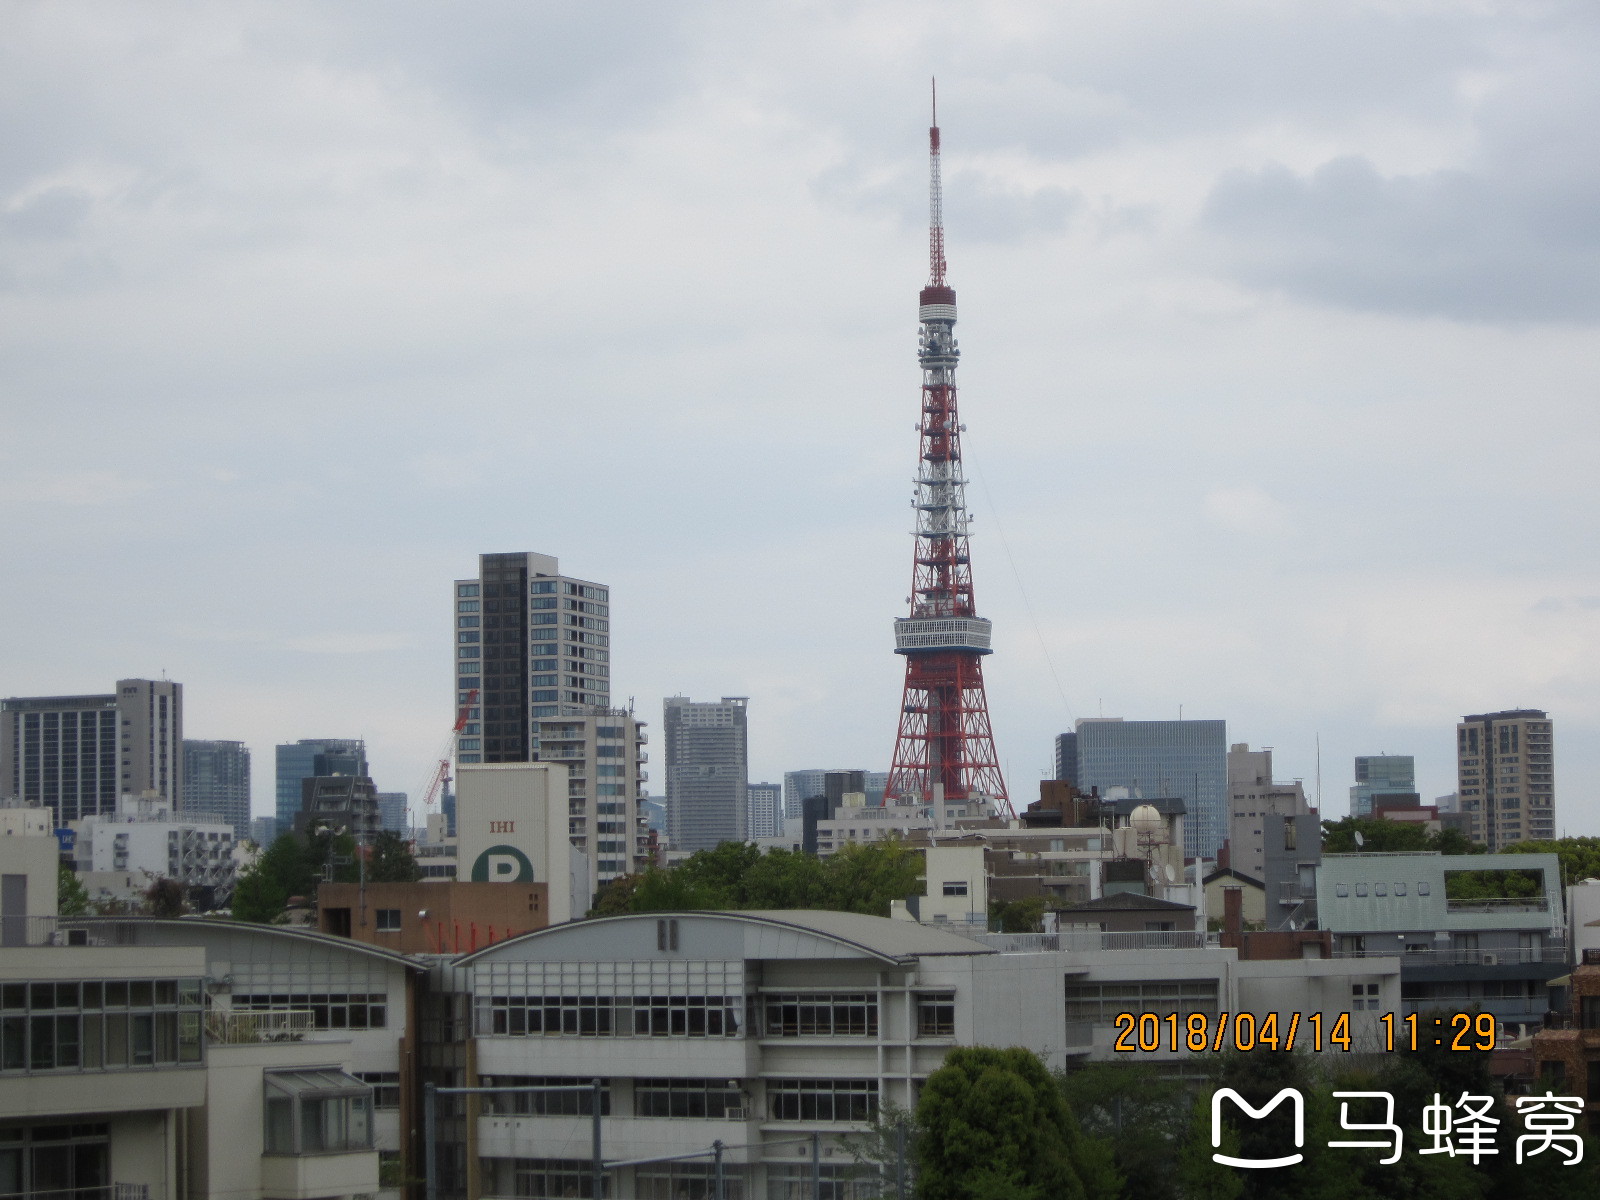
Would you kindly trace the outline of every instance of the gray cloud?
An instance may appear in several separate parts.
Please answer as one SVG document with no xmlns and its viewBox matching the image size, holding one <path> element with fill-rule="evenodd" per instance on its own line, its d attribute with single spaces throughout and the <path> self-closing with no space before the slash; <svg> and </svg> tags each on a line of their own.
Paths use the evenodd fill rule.
<svg viewBox="0 0 1600 1200">
<path fill-rule="evenodd" d="M 1310 172 L 1275 164 L 1222 174 L 1205 202 L 1200 227 L 1213 238 L 1225 271 L 1246 284 L 1280 290 L 1292 296 L 1348 308 L 1482 321 L 1591 321 L 1600 316 L 1600 160 L 1592 115 L 1600 106 L 1600 84 L 1592 68 L 1600 46 L 1600 24 L 1590 15 L 1557 6 L 1563 17 L 1535 29 L 1531 46 L 1511 38 L 1481 99 L 1468 107 L 1476 147 L 1459 166 L 1421 171 L 1382 170 L 1364 153 L 1336 156 Z"/>
</svg>

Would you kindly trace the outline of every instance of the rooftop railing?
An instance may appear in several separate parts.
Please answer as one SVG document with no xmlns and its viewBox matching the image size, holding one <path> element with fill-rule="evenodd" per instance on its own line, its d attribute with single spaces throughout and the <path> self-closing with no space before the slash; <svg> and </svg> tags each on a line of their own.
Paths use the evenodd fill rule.
<svg viewBox="0 0 1600 1200">
<path fill-rule="evenodd" d="M 1541 897 L 1447 898 L 1446 909 L 1452 913 L 1475 913 L 1498 914 L 1529 912 L 1549 912 L 1549 898 Z"/>
<path fill-rule="evenodd" d="M 1481 949 L 1407 950 L 1391 947 L 1387 949 L 1357 950 L 1334 947 L 1333 958 L 1373 958 L 1382 957 L 1401 958 L 1409 963 L 1425 966 L 1481 966 L 1524 965 L 1542 963 L 1564 963 L 1568 957 L 1565 944 L 1551 944 L 1539 947 L 1514 947 Z"/>
<path fill-rule="evenodd" d="M 205 1013 L 205 1026 L 208 1040 L 216 1044 L 250 1044 L 267 1042 L 301 1041 L 315 1028 L 311 1009 L 241 1010 L 212 1008 Z"/>
<path fill-rule="evenodd" d="M 1111 951 L 1139 951 L 1169 949 L 1197 949 L 1220 944 L 1220 940 L 1204 932 L 1172 931 L 1098 932 L 1100 931 L 1068 931 L 1052 934 L 1007 934 L 993 933 L 976 935 L 975 940 L 1004 952 L 1021 953 L 1055 951 L 1084 952 Z"/>
</svg>

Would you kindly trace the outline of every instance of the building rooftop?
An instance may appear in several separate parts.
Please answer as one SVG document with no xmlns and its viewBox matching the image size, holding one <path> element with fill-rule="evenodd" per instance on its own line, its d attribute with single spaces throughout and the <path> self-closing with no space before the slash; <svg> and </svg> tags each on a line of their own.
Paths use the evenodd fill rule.
<svg viewBox="0 0 1600 1200">
<path fill-rule="evenodd" d="M 531 947 L 536 940 L 547 942 L 558 958 L 569 952 L 608 955 L 630 940 L 629 928 L 648 927 L 648 945 L 656 946 L 656 922 L 665 919 L 725 926 L 745 926 L 745 956 L 749 958 L 806 958 L 818 956 L 818 939 L 835 947 L 831 955 L 859 953 L 890 962 L 928 956 L 990 954 L 996 951 L 969 938 L 915 922 L 830 910 L 691 911 L 650 912 L 566 922 L 509 939 L 461 959 L 463 966 L 485 956 L 506 954 L 509 947 Z M 582 945 L 559 946 L 576 938 Z M 616 942 L 616 947 L 599 948 L 604 942 Z"/>
<path fill-rule="evenodd" d="M 1135 892 L 1123 892 L 1097 898 L 1059 910 L 1066 913 L 1097 911 L 1158 910 L 1169 911 L 1194 911 L 1194 906 L 1182 904 Z"/>
</svg>

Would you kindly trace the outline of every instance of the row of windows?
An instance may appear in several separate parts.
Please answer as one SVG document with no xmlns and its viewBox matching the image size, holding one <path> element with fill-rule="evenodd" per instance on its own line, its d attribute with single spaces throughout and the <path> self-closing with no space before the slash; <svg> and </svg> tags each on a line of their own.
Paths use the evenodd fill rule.
<svg viewBox="0 0 1600 1200">
<path fill-rule="evenodd" d="M 477 1024 L 479 1034 L 518 1036 L 553 1035 L 734 1037 L 740 1033 L 742 998 L 713 996 L 638 996 L 632 997 L 552 996 L 548 997 L 494 997 L 486 1007 L 480 999 Z"/>
<path fill-rule="evenodd" d="M 1067 1023 L 1111 1024 L 1119 1012 L 1148 1012 L 1160 1017 L 1173 1014 L 1181 1017 L 1196 1013 L 1208 1014 L 1217 1012 L 1218 990 L 1216 980 L 1198 981 L 1148 981 L 1120 983 L 1069 983 L 1064 987 Z"/>
<path fill-rule="evenodd" d="M 199 1011 L 165 1012 L 58 1013 L 0 1017 L 0 1072 L 50 1071 L 68 1069 L 83 1071 L 115 1070 L 201 1061 L 201 1020 Z"/>
<path fill-rule="evenodd" d="M 1391 884 L 1381 881 L 1370 884 L 1371 895 L 1381 897 L 1391 894 Z M 1397 897 L 1407 896 L 1408 884 L 1402 881 L 1397 881 L 1392 884 L 1392 894 Z M 1351 886 L 1346 883 L 1335 883 L 1335 896 L 1343 898 L 1350 896 Z M 1369 894 L 1369 883 L 1359 882 L 1354 885 L 1356 898 L 1366 898 Z M 1427 896 L 1431 894 L 1431 883 L 1427 881 L 1419 881 L 1416 885 L 1416 895 Z"/>
<path fill-rule="evenodd" d="M 70 1010 L 99 1011 L 103 1009 L 197 1007 L 201 1004 L 201 981 L 197 979 L 60 982 L 17 982 L 0 985 L 0 1010 L 8 1012 L 29 1011 L 36 1012 Z"/>
<path fill-rule="evenodd" d="M 874 1035 L 878 1032 L 878 1008 L 875 995 L 866 993 L 818 994 L 770 995 L 763 998 L 764 1022 L 764 1036 L 783 1037 Z"/>
<path fill-rule="evenodd" d="M 235 1009 L 253 1011 L 310 1010 L 312 1015 L 312 1026 L 317 1029 L 381 1029 L 386 1027 L 386 996 L 382 994 L 349 994 L 327 993 L 303 994 L 275 993 L 235 995 L 231 1004 Z"/>
<path fill-rule="evenodd" d="M 871 1120 L 878 1110 L 878 1089 L 876 1080 L 829 1080 L 792 1079 L 770 1081 L 766 1086 L 769 1116 L 774 1121 L 808 1121 L 851 1122 Z"/>
</svg>

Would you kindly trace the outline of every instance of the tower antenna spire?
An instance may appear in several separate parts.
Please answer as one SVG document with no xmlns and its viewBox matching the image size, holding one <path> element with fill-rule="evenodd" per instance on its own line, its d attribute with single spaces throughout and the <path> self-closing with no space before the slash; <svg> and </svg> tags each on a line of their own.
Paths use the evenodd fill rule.
<svg viewBox="0 0 1600 1200">
<path fill-rule="evenodd" d="M 946 266 L 942 212 L 942 189 L 940 143 L 940 132 L 937 120 L 937 103 L 936 78 L 932 83 L 932 123 L 929 130 L 930 150 L 930 286 L 941 286 L 945 284 Z"/>
<path fill-rule="evenodd" d="M 899 728 L 885 798 L 928 806 L 942 829 L 946 803 L 966 804 L 988 799 L 1003 817 L 1013 816 L 993 740 L 981 667 L 991 645 L 991 623 L 975 612 L 969 545 L 969 513 L 966 509 L 955 370 L 960 354 L 953 332 L 957 295 L 946 283 L 940 155 L 935 89 L 930 142 L 930 282 L 919 294 L 919 359 L 922 375 L 919 463 L 914 504 L 917 520 L 910 613 L 895 622 L 896 652 L 906 657 L 906 675 Z"/>
</svg>

